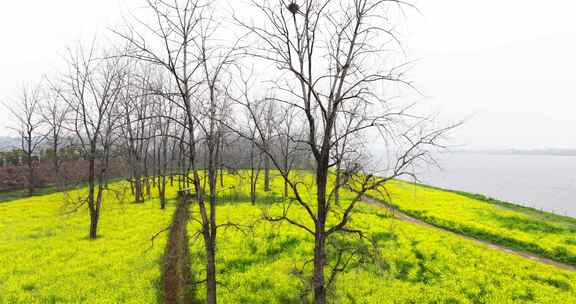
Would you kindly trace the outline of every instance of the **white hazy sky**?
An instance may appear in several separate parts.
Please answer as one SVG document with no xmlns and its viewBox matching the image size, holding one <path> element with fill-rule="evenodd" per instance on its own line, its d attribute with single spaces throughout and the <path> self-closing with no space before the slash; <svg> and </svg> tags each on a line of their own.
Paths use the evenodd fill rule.
<svg viewBox="0 0 576 304">
<path fill-rule="evenodd" d="M 411 79 L 427 97 L 423 100 L 441 113 L 444 118 L 454 120 L 470 117 L 467 123 L 452 135 L 452 143 L 469 148 L 576 148 L 576 27 L 576 2 L 563 0 L 538 1 L 534 0 L 486 0 L 482 1 L 420 0 L 417 4 L 421 14 L 408 11 L 404 45 L 410 59 L 417 59 L 417 63 L 411 71 Z M 22 84 L 38 81 L 44 74 L 51 74 L 61 67 L 61 59 L 66 47 L 81 39 L 89 39 L 96 33 L 105 34 L 107 28 L 122 24 L 122 15 L 131 8 L 139 5 L 139 0 L 23 0 L 19 1 L 2 1 L 0 8 L 0 101 L 10 100 L 17 95 Z M 0 135 L 9 135 L 10 116 L 3 108 L 0 112 Z"/>
</svg>

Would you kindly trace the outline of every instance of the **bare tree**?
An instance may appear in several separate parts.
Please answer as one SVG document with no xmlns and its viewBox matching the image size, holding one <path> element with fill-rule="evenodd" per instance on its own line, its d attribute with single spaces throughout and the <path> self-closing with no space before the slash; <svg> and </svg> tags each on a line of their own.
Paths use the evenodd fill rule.
<svg viewBox="0 0 576 304">
<path fill-rule="evenodd" d="M 166 116 L 188 133 L 181 143 L 185 143 L 187 156 L 187 168 L 183 177 L 188 182 L 190 171 L 200 214 L 201 230 L 204 240 L 206 255 L 206 286 L 208 303 L 216 303 L 216 263 L 215 259 L 217 230 L 216 215 L 217 186 L 216 179 L 219 161 L 219 145 L 221 141 L 220 123 L 226 107 L 225 94 L 222 94 L 223 80 L 227 73 L 227 67 L 233 63 L 236 47 L 217 45 L 212 38 L 218 28 L 214 17 L 215 11 L 208 4 L 198 0 L 169 1 L 155 0 L 147 0 L 148 7 L 156 20 L 154 24 L 137 21 L 123 32 L 117 31 L 118 35 L 128 41 L 133 50 L 127 56 L 152 63 L 164 69 L 171 76 L 176 88 L 175 92 L 164 92 L 163 97 L 174 104 L 184 115 L 184 119 L 177 120 Z M 208 185 L 208 194 L 202 185 L 201 178 L 197 165 L 197 145 L 201 142 L 205 148 Z M 147 41 L 145 37 L 154 37 Z M 209 199 L 206 207 L 206 195 Z M 183 146 L 179 151 L 184 152 Z"/>
<path fill-rule="evenodd" d="M 333 196 L 335 205 L 339 205 L 340 199 L 340 189 L 343 184 L 342 181 L 343 175 L 355 169 L 352 166 L 359 164 L 364 156 L 362 138 L 357 134 L 349 133 L 361 124 L 361 122 L 354 118 L 361 110 L 362 102 L 353 102 L 351 110 L 344 111 L 340 114 L 341 128 L 334 128 L 334 137 L 339 139 L 334 145 L 333 160 L 334 164 L 334 183 Z"/>
<path fill-rule="evenodd" d="M 158 167 L 157 171 L 158 173 L 158 179 L 157 184 L 161 210 L 165 208 L 167 200 L 166 199 L 166 183 L 167 185 L 166 177 L 168 173 L 169 163 L 168 149 L 170 144 L 170 138 L 169 134 L 171 125 L 169 120 L 161 120 L 157 122 L 157 123 L 160 140 L 159 147 L 157 151 Z M 166 114 L 171 115 L 172 108 L 169 108 Z"/>
<path fill-rule="evenodd" d="M 69 112 L 69 105 L 61 99 L 62 88 L 50 83 L 50 91 L 45 102 L 41 108 L 43 120 L 49 128 L 48 136 L 48 140 L 51 146 L 52 156 L 51 154 L 54 170 L 54 174 L 57 180 L 57 187 L 61 192 L 64 188 L 65 177 L 61 167 L 61 160 L 60 150 L 62 146 L 65 134 L 65 126 Z"/>
<path fill-rule="evenodd" d="M 257 187 L 258 179 L 260 175 L 262 159 L 262 153 L 253 140 L 252 139 L 249 143 L 250 146 L 248 155 L 249 165 L 250 196 L 251 202 L 254 205 L 257 199 Z M 257 138 L 256 133 L 258 129 L 251 123 L 249 119 L 247 128 L 249 137 L 255 139 Z M 248 115 L 251 119 L 251 112 L 249 112 Z"/>
<path fill-rule="evenodd" d="M 333 275 L 327 281 L 325 277 L 327 242 L 336 233 L 352 233 L 362 235 L 361 231 L 349 226 L 349 220 L 357 203 L 365 192 L 383 186 L 386 181 L 408 174 L 411 165 L 428 156 L 427 146 L 434 146 L 449 128 L 427 129 L 428 118 L 410 114 L 411 105 L 393 105 L 387 99 L 391 94 L 386 91 L 394 84 L 410 85 L 402 79 L 404 69 L 387 56 L 396 39 L 391 30 L 393 26 L 385 16 L 392 6 L 400 5 L 401 1 L 363 0 L 338 1 L 326 0 L 279 1 L 252 1 L 252 5 L 260 14 L 262 22 L 255 24 L 235 18 L 239 24 L 255 37 L 251 54 L 255 58 L 273 63 L 278 69 L 277 75 L 266 75 L 273 80 L 276 100 L 292 108 L 305 118 L 304 123 L 305 137 L 295 141 L 305 145 L 313 158 L 315 199 L 310 202 L 302 192 L 311 190 L 311 186 L 303 186 L 303 182 L 289 175 L 279 159 L 264 146 L 259 147 L 271 160 L 293 192 L 295 203 L 307 213 L 314 225 L 310 227 L 290 217 L 287 212 L 268 219 L 287 221 L 314 236 L 312 287 L 315 303 L 326 304 L 327 288 L 333 280 Z M 383 178 L 377 178 L 366 160 L 361 163 L 347 157 L 352 139 L 361 144 L 366 134 L 380 137 L 394 147 L 395 159 L 381 173 Z M 343 187 L 356 191 L 355 197 L 345 204 L 334 205 L 334 191 Z M 260 119 L 249 98 L 243 105 L 248 108 L 260 136 L 266 133 L 266 123 Z M 338 185 L 330 178 L 332 169 L 338 165 Z M 328 216 L 340 218 L 335 225 L 327 226 Z M 338 262 L 330 268 L 334 276 L 343 265 Z M 259 145 L 264 138 L 253 139 Z"/>
<path fill-rule="evenodd" d="M 12 128 L 18 133 L 20 140 L 20 148 L 23 153 L 23 161 L 27 169 L 27 177 L 26 175 L 28 194 L 29 196 L 33 195 L 36 185 L 36 181 L 35 170 L 37 163 L 35 159 L 46 137 L 46 133 L 42 130 L 43 122 L 40 110 L 41 94 L 41 87 L 39 85 L 32 87 L 23 87 L 21 96 L 19 100 L 16 104 L 11 106 L 5 105 L 12 113 L 17 120 L 18 126 Z"/>
<path fill-rule="evenodd" d="M 264 191 L 266 192 L 270 191 L 271 176 L 270 175 L 271 165 L 271 161 L 267 154 L 272 153 L 272 143 L 274 139 L 274 131 L 276 124 L 280 122 L 277 119 L 277 105 L 274 99 L 266 99 L 261 106 L 261 121 L 263 122 L 261 131 L 265 132 L 260 136 L 262 143 L 262 148 L 269 152 L 263 154 L 264 170 Z"/>
<path fill-rule="evenodd" d="M 146 179 L 145 167 L 147 148 L 147 144 L 150 139 L 147 134 L 149 126 L 148 115 L 149 102 L 150 96 L 148 92 L 148 82 L 150 75 L 150 71 L 146 70 L 139 72 L 137 62 L 134 62 L 132 68 L 122 92 L 122 98 L 118 106 L 122 112 L 123 120 L 121 127 L 122 136 L 126 151 L 126 157 L 128 164 L 132 191 L 134 195 L 135 202 L 140 203 L 144 202 L 144 196 L 143 179 Z"/>
<path fill-rule="evenodd" d="M 156 167 L 157 181 L 157 186 L 161 209 L 164 209 L 166 205 L 166 188 L 167 182 L 166 178 L 169 173 L 170 175 L 170 162 L 175 152 L 174 150 L 176 146 L 171 142 L 176 142 L 176 135 L 172 132 L 176 131 L 171 119 L 165 119 L 165 117 L 175 117 L 175 105 L 169 102 L 165 103 L 160 95 L 153 104 L 152 114 L 153 112 L 154 122 L 155 138 L 158 137 L 158 144 L 155 153 L 157 161 Z M 158 78 L 153 91 L 163 91 L 163 78 Z"/>
<path fill-rule="evenodd" d="M 298 160 L 301 160 L 302 156 L 307 154 L 308 150 L 299 143 L 302 141 L 304 131 L 302 127 L 303 125 L 298 119 L 296 108 L 288 106 L 283 106 L 279 118 L 280 122 L 276 126 L 276 133 L 278 137 L 278 145 L 280 162 L 284 173 L 288 176 L 290 176 L 293 168 Z M 289 183 L 284 179 L 284 184 L 283 195 L 285 199 L 289 196 Z"/>
<path fill-rule="evenodd" d="M 96 239 L 98 224 L 107 177 L 106 172 L 108 168 L 114 135 L 113 129 L 117 127 L 119 117 L 115 107 L 121 95 L 126 73 L 126 67 L 119 56 L 105 56 L 98 57 L 96 48 L 93 44 L 90 49 L 85 49 L 81 46 L 69 52 L 69 70 L 62 80 L 63 84 L 63 89 L 60 95 L 70 108 L 71 114 L 71 127 L 79 143 L 79 148 L 83 156 L 88 162 L 88 198 L 80 200 L 81 204 L 87 203 L 90 216 L 89 239 Z"/>
<path fill-rule="evenodd" d="M 202 230 L 207 256 L 207 283 L 208 303 L 216 303 L 216 259 L 215 261 L 217 231 L 218 225 L 216 221 L 216 208 L 218 188 L 217 180 L 220 152 L 219 148 L 221 140 L 223 127 L 229 107 L 229 103 L 224 89 L 228 84 L 225 79 L 229 76 L 228 67 L 235 63 L 236 46 L 229 47 L 214 45 L 209 45 L 211 36 L 217 24 L 215 23 L 212 9 L 205 12 L 207 16 L 204 23 L 201 23 L 199 34 L 200 43 L 198 60 L 202 71 L 199 88 L 203 88 L 204 95 L 196 99 L 199 103 L 197 108 L 206 110 L 202 115 L 203 119 L 197 119 L 197 123 L 205 139 L 205 145 L 207 152 L 207 167 L 209 190 L 209 213 L 204 204 L 199 204 L 203 228 Z"/>
</svg>

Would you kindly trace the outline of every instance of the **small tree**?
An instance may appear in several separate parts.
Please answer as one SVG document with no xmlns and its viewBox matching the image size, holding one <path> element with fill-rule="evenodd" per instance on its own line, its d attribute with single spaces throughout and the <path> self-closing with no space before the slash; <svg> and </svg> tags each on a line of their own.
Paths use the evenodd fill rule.
<svg viewBox="0 0 576 304">
<path fill-rule="evenodd" d="M 39 151 L 46 138 L 46 134 L 42 128 L 44 122 L 41 115 L 41 87 L 39 85 L 32 87 L 23 87 L 21 96 L 16 104 L 9 106 L 5 104 L 16 119 L 18 126 L 11 128 L 17 132 L 20 139 L 20 148 L 23 153 L 23 162 L 28 170 L 26 176 L 28 195 L 33 195 L 36 185 L 36 174 L 35 170 L 37 165 L 36 155 Z"/>
<path fill-rule="evenodd" d="M 71 112 L 71 127 L 78 142 L 80 151 L 83 157 L 88 163 L 88 198 L 80 200 L 80 204 L 87 203 L 90 216 L 89 239 L 96 239 L 101 207 L 107 179 L 107 171 L 113 142 L 114 130 L 118 126 L 119 114 L 116 108 L 119 100 L 126 76 L 126 66 L 120 57 L 107 54 L 99 57 L 96 56 L 96 49 L 93 44 L 90 49 L 86 50 L 81 46 L 69 52 L 69 67 L 68 72 L 62 79 L 63 89 L 60 95 L 67 104 Z"/>
<path fill-rule="evenodd" d="M 131 188 L 134 195 L 135 202 L 140 203 L 144 202 L 144 187 L 143 182 L 146 178 L 146 157 L 148 141 L 150 140 L 148 132 L 150 122 L 148 118 L 148 110 L 150 106 L 150 95 L 148 91 L 148 83 L 151 75 L 149 70 L 138 71 L 139 66 L 137 62 L 132 62 L 130 72 L 127 77 L 125 85 L 121 91 L 122 97 L 119 102 L 118 107 L 122 117 L 121 131 L 123 144 L 126 151 L 125 157 L 127 161 L 130 179 Z"/>
<path fill-rule="evenodd" d="M 252 205 L 256 204 L 257 196 L 257 187 L 258 179 L 260 175 L 262 160 L 262 153 L 258 147 L 252 139 L 249 143 L 249 150 L 248 154 L 249 166 L 250 197 Z M 248 133 L 251 138 L 257 138 L 256 134 L 257 130 L 256 126 L 248 122 Z M 252 115 L 249 112 L 248 115 Z"/>
<path fill-rule="evenodd" d="M 164 209 L 166 205 L 166 188 L 167 182 L 166 178 L 169 173 L 172 177 L 170 170 L 170 163 L 175 152 L 175 144 L 177 136 L 173 133 L 176 131 L 172 119 L 166 119 L 166 117 L 174 117 L 176 112 L 174 103 L 168 102 L 164 102 L 160 94 L 153 105 L 152 113 L 153 117 L 154 136 L 158 138 L 158 144 L 155 151 L 157 162 L 156 170 L 158 179 L 157 186 L 161 209 Z M 153 91 L 158 92 L 164 91 L 162 84 L 163 79 L 159 78 L 155 86 Z"/>
<path fill-rule="evenodd" d="M 51 84 L 49 93 L 46 101 L 41 108 L 42 117 L 44 122 L 49 127 L 47 138 L 50 144 L 53 155 L 52 156 L 52 161 L 54 169 L 54 174 L 57 180 L 57 187 L 61 192 L 64 188 L 65 177 L 61 167 L 62 158 L 60 151 L 63 143 L 63 139 L 65 131 L 65 126 L 67 122 L 67 117 L 69 113 L 69 106 L 61 98 L 62 89 L 54 84 Z"/>
<path fill-rule="evenodd" d="M 283 171 L 287 176 L 291 176 L 293 169 L 297 162 L 302 160 L 303 156 L 307 156 L 308 154 L 306 147 L 301 144 L 304 132 L 302 121 L 299 120 L 295 107 L 283 106 L 279 114 L 279 123 L 275 126 L 276 130 L 278 146 L 278 155 Z M 284 180 L 283 195 L 286 200 L 289 195 L 289 185 L 286 179 Z M 301 162 L 300 165 L 304 165 Z"/>
</svg>

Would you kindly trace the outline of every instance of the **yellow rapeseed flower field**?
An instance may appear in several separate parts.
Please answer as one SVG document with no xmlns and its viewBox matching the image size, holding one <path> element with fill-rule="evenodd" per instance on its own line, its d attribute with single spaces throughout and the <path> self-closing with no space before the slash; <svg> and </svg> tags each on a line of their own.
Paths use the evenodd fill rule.
<svg viewBox="0 0 576 304">
<path fill-rule="evenodd" d="M 173 199 L 167 210 L 161 211 L 155 197 L 142 204 L 133 204 L 129 195 L 122 200 L 112 193 L 105 198 L 98 240 L 88 241 L 88 213 L 82 209 L 71 213 L 60 192 L 0 203 L 0 303 L 162 303 L 160 280 L 166 234 L 160 234 L 152 244 L 149 238 L 169 225 L 174 209 Z M 334 278 L 329 297 L 333 303 L 576 303 L 576 273 L 540 263 L 444 232 L 394 218 L 383 208 L 362 204 L 354 212 L 350 225 L 363 231 L 365 239 L 352 234 L 335 234 L 328 245 L 328 259 L 332 266 L 338 258 L 338 250 L 343 250 L 342 258 L 347 261 L 347 267 Z M 220 303 L 304 303 L 309 297 L 313 236 L 286 222 L 270 222 L 263 219 L 263 215 L 280 215 L 288 204 L 282 197 L 283 185 L 279 178 L 274 178 L 271 192 L 263 192 L 260 183 L 257 204 L 251 205 L 248 194 L 249 184 L 245 177 L 226 175 L 220 193 L 217 218 L 220 224 L 235 223 L 219 229 L 217 243 L 218 294 Z M 188 225 L 191 267 L 194 281 L 202 282 L 204 274 L 204 250 L 197 220 L 189 220 Z M 461 200 L 459 209 L 444 208 L 444 213 L 463 213 L 462 218 L 471 218 L 475 213 L 477 222 L 484 221 L 485 211 L 478 211 L 480 203 Z M 417 203 L 407 200 L 409 190 L 401 183 L 389 185 L 396 198 L 393 202 L 402 208 L 416 208 Z M 432 189 L 439 193 L 426 193 L 419 194 L 421 204 L 433 206 L 455 194 Z M 291 205 L 289 212 L 292 218 L 307 225 L 311 223 L 305 212 L 296 205 Z M 488 223 L 483 224 L 509 238 L 516 237 L 511 227 L 504 228 Z M 196 297 L 201 301 L 205 298 L 203 284 L 197 284 Z M 352 194 L 343 192 L 341 204 L 345 207 Z M 538 221 L 567 229 L 563 224 L 553 223 L 544 217 Z M 522 213 L 510 207 L 511 216 L 521 217 Z M 306 181 L 312 177 L 304 172 L 296 172 Z M 192 203 L 192 217 L 198 216 L 198 208 Z M 310 190 L 306 198 L 312 200 L 314 188 Z M 175 189 L 171 188 L 169 196 L 175 197 Z M 335 215 L 328 221 L 333 224 L 337 220 Z M 112 187 L 122 187 L 118 181 Z"/>
</svg>

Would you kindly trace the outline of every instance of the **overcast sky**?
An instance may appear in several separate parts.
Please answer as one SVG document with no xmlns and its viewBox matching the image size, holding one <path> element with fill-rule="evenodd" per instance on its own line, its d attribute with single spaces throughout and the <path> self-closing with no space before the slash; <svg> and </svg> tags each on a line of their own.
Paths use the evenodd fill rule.
<svg viewBox="0 0 576 304">
<path fill-rule="evenodd" d="M 469 117 L 468 122 L 453 134 L 452 143 L 469 148 L 576 148 L 576 88 L 574 72 L 576 68 L 576 2 L 563 0 L 536 1 L 532 0 L 485 1 L 421 0 L 417 4 L 421 14 L 407 11 L 406 35 L 402 38 L 409 57 L 418 61 L 409 76 L 425 95 L 423 102 L 428 103 L 449 121 Z M 66 47 L 81 38 L 86 39 L 106 32 L 106 28 L 122 24 L 122 16 L 140 2 L 136 0 L 60 0 L 54 1 L 24 0 L 20 1 L 3 1 L 0 12 L 0 100 L 5 101 L 14 98 L 22 84 L 38 81 L 44 74 L 50 74 L 61 67 L 61 59 Z M 3 109 L 0 113 L 0 135 L 9 135 L 6 126 L 10 123 L 10 115 Z"/>
</svg>

